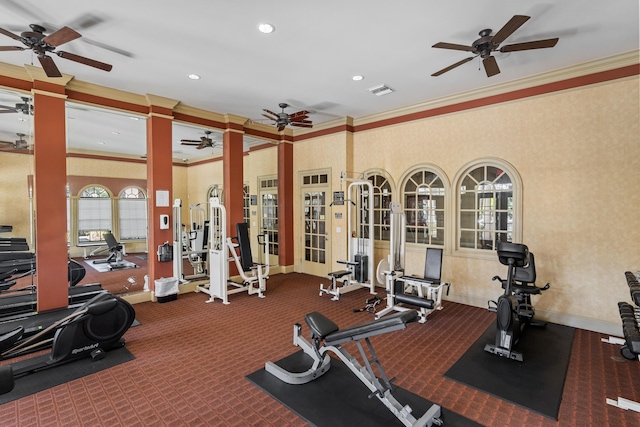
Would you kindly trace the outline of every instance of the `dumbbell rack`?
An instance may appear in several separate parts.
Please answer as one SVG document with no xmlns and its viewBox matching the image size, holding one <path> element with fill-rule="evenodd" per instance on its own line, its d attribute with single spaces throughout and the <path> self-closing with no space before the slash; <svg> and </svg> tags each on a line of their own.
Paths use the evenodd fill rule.
<svg viewBox="0 0 640 427">
<path fill-rule="evenodd" d="M 618 304 L 625 341 L 625 345 L 621 348 L 621 352 L 624 357 L 631 360 L 640 360 L 640 283 L 638 279 L 640 272 L 635 274 L 627 270 L 625 275 L 630 291 L 631 297 L 635 307 L 631 304 L 626 302 L 619 302 Z"/>
</svg>

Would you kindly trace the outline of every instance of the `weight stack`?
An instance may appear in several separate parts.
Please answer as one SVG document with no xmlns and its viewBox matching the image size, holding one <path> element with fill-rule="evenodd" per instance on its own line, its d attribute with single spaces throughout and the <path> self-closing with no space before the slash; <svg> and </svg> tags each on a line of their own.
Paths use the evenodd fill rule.
<svg viewBox="0 0 640 427">
<path fill-rule="evenodd" d="M 365 283 L 368 279 L 368 256 L 366 255 L 356 254 L 354 261 L 357 265 L 355 267 L 355 280 L 360 283 Z"/>
</svg>

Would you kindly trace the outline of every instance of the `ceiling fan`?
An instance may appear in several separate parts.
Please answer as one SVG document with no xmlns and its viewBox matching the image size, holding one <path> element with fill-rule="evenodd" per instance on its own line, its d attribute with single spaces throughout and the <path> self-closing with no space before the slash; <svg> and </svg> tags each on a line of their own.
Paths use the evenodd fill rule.
<svg viewBox="0 0 640 427">
<path fill-rule="evenodd" d="M 204 130 L 205 135 L 201 137 L 200 136 L 200 140 L 191 140 L 183 139 L 180 141 L 181 145 L 196 146 L 196 149 L 203 149 L 209 147 L 214 147 L 214 141 L 208 136 L 213 132 L 208 130 Z"/>
<path fill-rule="evenodd" d="M 496 33 L 492 36 L 492 29 L 485 29 L 479 32 L 480 38 L 473 42 L 472 46 L 441 42 L 435 44 L 431 47 L 437 48 L 467 51 L 471 52 L 476 56 L 466 58 L 431 75 L 438 76 L 474 59 L 475 57 L 480 56 L 488 78 L 501 73 L 494 56 L 490 56 L 492 52 L 511 52 L 554 47 L 557 43 L 559 39 L 555 38 L 512 44 L 500 47 L 499 45 L 512 34 L 530 18 L 529 16 L 515 15 Z"/>
<path fill-rule="evenodd" d="M 267 109 L 262 110 L 269 114 L 261 114 L 270 120 L 272 120 L 277 127 L 278 131 L 282 131 L 288 125 L 298 127 L 312 128 L 312 121 L 307 119 L 309 112 L 305 110 L 302 110 L 295 113 L 289 114 L 284 111 L 289 105 L 286 103 L 280 103 L 279 107 L 283 110 L 279 113 L 275 113 Z"/>
<path fill-rule="evenodd" d="M 0 146 L 7 146 L 11 149 L 18 150 L 29 150 L 30 148 L 28 142 L 23 138 L 27 135 L 22 133 L 17 133 L 18 138 L 19 139 L 14 142 L 2 141 L 0 141 Z"/>
<path fill-rule="evenodd" d="M 36 24 L 30 24 L 31 31 L 26 31 L 18 35 L 0 27 L 0 33 L 19 41 L 23 43 L 26 47 L 18 46 L 0 46 L 0 51 L 10 51 L 31 49 L 37 56 L 45 72 L 48 77 L 62 77 L 61 73 L 51 57 L 46 55 L 48 53 L 53 53 L 63 58 L 106 71 L 111 71 L 112 65 L 101 62 L 68 52 L 60 51 L 56 51 L 57 47 L 63 44 L 78 38 L 82 36 L 78 32 L 66 26 L 48 35 L 44 34 L 45 28 Z"/>
<path fill-rule="evenodd" d="M 30 102 L 30 98 L 26 97 L 21 97 L 23 103 L 15 103 L 15 107 L 11 107 L 3 105 L 0 105 L 0 114 L 5 113 L 16 113 L 20 112 L 26 115 L 33 115 L 33 106 Z"/>
</svg>

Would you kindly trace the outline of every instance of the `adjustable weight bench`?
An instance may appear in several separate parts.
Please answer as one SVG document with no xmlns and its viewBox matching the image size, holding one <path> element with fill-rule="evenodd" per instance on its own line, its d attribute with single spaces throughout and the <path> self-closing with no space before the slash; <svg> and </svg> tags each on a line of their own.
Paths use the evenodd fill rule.
<svg viewBox="0 0 640 427">
<path fill-rule="evenodd" d="M 303 384 L 313 381 L 328 371 L 331 363 L 330 351 L 337 355 L 342 361 L 371 392 L 370 398 L 374 395 L 406 426 L 423 426 L 442 425 L 440 406 L 434 403 L 423 416 L 417 419 L 411 414 L 412 410 L 409 405 L 401 405 L 393 395 L 391 384 L 370 342 L 370 337 L 406 328 L 406 324 L 417 321 L 419 317 L 417 310 L 407 310 L 383 318 L 342 330 L 332 321 L 317 311 L 305 315 L 305 321 L 311 330 L 311 344 L 301 336 L 302 325 L 294 324 L 293 346 L 299 346 L 313 361 L 312 366 L 305 372 L 290 372 L 272 362 L 265 363 L 265 370 L 287 384 Z M 347 342 L 354 342 L 357 346 L 365 366 L 360 365 L 357 359 L 351 355 L 340 345 Z M 362 341 L 367 345 L 370 356 L 366 353 Z M 374 373 L 374 366 L 378 372 L 380 379 Z"/>
<path fill-rule="evenodd" d="M 108 247 L 110 253 L 108 257 L 103 259 L 94 260 L 92 264 L 108 264 L 111 270 L 125 267 L 127 265 L 124 261 L 123 256 L 123 245 L 116 240 L 112 233 L 106 232 L 104 235 L 105 241 Z"/>
</svg>

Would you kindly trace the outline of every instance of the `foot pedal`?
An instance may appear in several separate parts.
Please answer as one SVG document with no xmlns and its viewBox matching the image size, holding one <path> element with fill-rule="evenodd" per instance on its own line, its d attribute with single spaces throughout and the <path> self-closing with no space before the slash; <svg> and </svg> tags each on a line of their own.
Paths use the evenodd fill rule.
<svg viewBox="0 0 640 427">
<path fill-rule="evenodd" d="M 90 356 L 92 360 L 99 360 L 103 359 L 106 355 L 106 352 L 100 348 L 97 348 L 91 352 Z"/>
</svg>

